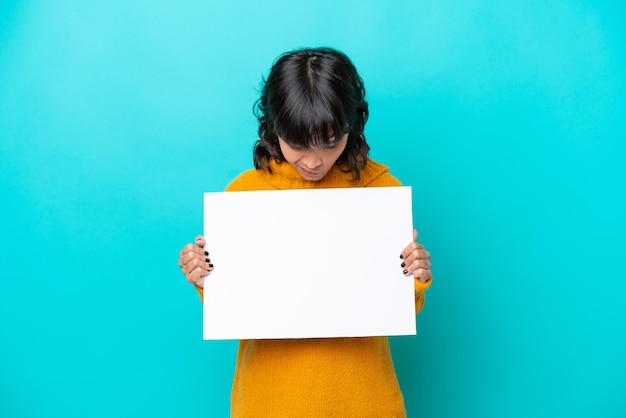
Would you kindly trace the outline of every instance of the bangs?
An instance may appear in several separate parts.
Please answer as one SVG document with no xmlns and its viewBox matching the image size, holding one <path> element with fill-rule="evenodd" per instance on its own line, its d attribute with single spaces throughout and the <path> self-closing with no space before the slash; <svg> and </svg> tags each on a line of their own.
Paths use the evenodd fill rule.
<svg viewBox="0 0 626 418">
<path fill-rule="evenodd" d="M 322 63 L 310 58 L 284 70 L 281 74 L 271 81 L 277 88 L 272 90 L 268 98 L 269 106 L 272 110 L 270 117 L 275 133 L 294 148 L 304 148 L 330 146 L 333 138 L 337 142 L 348 132 L 356 120 L 357 104 L 350 86 L 343 82 L 336 74 L 336 69 L 320 67 Z"/>
<path fill-rule="evenodd" d="M 315 147 L 327 147 L 332 146 L 334 142 L 339 141 L 345 134 L 349 132 L 350 124 L 345 118 L 333 118 L 333 115 L 323 115 L 307 113 L 297 118 L 293 116 L 283 118 L 279 121 L 275 121 L 275 130 L 277 135 L 293 148 L 304 149 Z"/>
</svg>

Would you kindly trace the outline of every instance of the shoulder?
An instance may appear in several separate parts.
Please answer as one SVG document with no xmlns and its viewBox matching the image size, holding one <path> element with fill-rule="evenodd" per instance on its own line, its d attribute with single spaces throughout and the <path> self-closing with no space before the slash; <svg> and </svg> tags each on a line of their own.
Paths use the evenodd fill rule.
<svg viewBox="0 0 626 418">
<path fill-rule="evenodd" d="M 232 180 L 226 187 L 225 191 L 240 191 L 263 190 L 267 190 L 276 189 L 268 182 L 266 177 L 261 170 L 251 169 L 245 171 Z"/>
<path fill-rule="evenodd" d="M 361 180 L 362 186 L 369 187 L 387 187 L 402 186 L 402 183 L 393 175 L 389 171 L 389 167 L 379 163 L 369 158 L 366 165 L 361 171 Z"/>
</svg>

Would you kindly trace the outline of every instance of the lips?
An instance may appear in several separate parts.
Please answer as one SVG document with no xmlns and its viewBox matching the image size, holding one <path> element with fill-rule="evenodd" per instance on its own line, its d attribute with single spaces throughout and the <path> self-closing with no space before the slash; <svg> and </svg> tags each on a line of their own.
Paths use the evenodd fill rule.
<svg viewBox="0 0 626 418">
<path fill-rule="evenodd" d="M 305 169 L 301 167 L 300 168 L 300 169 L 303 175 L 307 176 L 305 177 L 310 177 L 315 178 L 319 176 L 321 172 L 316 172 Z"/>
<path fill-rule="evenodd" d="M 309 170 L 303 169 L 302 168 L 303 172 L 305 172 L 307 174 L 314 176 L 319 174 L 319 172 L 314 172 Z"/>
</svg>

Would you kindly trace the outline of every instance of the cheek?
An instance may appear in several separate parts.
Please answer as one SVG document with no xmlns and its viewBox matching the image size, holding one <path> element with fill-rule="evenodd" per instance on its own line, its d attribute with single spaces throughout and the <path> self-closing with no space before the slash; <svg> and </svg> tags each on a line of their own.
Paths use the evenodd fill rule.
<svg viewBox="0 0 626 418">
<path fill-rule="evenodd" d="M 328 155 L 328 159 L 333 165 L 336 161 L 341 155 L 345 149 L 345 146 L 339 149 L 334 149 L 332 150 L 332 154 Z"/>
<path fill-rule="evenodd" d="M 293 163 L 298 161 L 301 157 L 300 153 L 296 152 L 297 151 L 282 149 L 282 152 L 285 159 L 288 163 Z"/>
<path fill-rule="evenodd" d="M 291 150 L 284 146 L 279 142 L 280 149 L 282 154 L 284 158 L 287 162 L 291 162 L 293 159 L 293 153 Z"/>
</svg>

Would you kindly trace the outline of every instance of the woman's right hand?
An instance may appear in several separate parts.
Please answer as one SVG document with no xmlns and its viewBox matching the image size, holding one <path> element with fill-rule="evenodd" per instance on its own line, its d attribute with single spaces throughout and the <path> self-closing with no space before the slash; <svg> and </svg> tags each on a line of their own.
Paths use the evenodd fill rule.
<svg viewBox="0 0 626 418">
<path fill-rule="evenodd" d="M 195 244 L 190 243 L 184 246 L 179 255 L 179 260 L 178 264 L 186 278 L 187 281 L 203 289 L 205 277 L 209 275 L 214 268 L 209 257 L 209 253 L 204 248 L 205 244 L 205 240 L 203 236 L 200 235 L 195 238 Z"/>
</svg>

